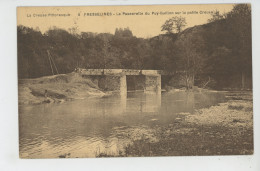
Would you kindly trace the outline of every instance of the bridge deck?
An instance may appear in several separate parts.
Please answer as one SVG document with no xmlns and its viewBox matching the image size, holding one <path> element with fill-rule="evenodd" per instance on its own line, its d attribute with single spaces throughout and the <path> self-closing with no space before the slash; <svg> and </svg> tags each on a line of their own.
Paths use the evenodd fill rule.
<svg viewBox="0 0 260 171">
<path fill-rule="evenodd" d="M 165 71 L 159 70 L 143 70 L 125 69 L 84 69 L 78 68 L 77 71 L 78 72 L 84 75 L 146 75 L 150 76 L 167 75 L 172 75 L 174 74 Z"/>
</svg>

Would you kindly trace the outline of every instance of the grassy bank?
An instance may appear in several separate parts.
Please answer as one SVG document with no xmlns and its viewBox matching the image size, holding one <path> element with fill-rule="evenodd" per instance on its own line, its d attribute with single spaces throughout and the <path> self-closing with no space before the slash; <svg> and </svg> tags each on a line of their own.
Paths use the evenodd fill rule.
<svg viewBox="0 0 260 171">
<path fill-rule="evenodd" d="M 194 114 L 186 113 L 179 113 L 175 121 L 167 126 L 163 127 L 158 126 L 154 128 L 155 130 L 154 135 L 158 141 L 152 142 L 146 138 L 141 138 L 137 140 L 133 140 L 131 144 L 127 145 L 121 153 L 116 157 L 123 156 L 174 156 L 197 155 L 236 155 L 253 154 L 253 113 L 252 92 L 233 92 L 227 93 L 227 97 L 229 100 L 225 103 L 221 103 L 216 106 L 210 106 L 212 107 L 196 110 Z M 101 154 L 97 157 L 107 157 L 106 154 Z"/>
<path fill-rule="evenodd" d="M 79 74 L 75 73 L 68 74 L 62 74 L 51 76 L 47 76 L 39 78 L 33 79 L 25 79 L 19 80 L 19 104 L 32 104 L 51 103 L 60 102 L 73 99 L 81 99 L 94 96 L 99 96 L 101 97 L 106 95 L 105 93 L 99 90 L 98 85 L 89 79 L 85 78 L 82 78 Z"/>
</svg>

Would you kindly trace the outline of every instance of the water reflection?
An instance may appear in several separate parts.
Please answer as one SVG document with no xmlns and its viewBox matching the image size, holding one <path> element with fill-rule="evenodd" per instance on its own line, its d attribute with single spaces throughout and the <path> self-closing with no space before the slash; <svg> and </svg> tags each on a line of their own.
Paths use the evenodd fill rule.
<svg viewBox="0 0 260 171">
<path fill-rule="evenodd" d="M 116 154 L 127 144 L 133 139 L 140 137 L 140 133 L 154 140 L 153 133 L 153 129 L 155 125 L 166 125 L 172 123 L 175 119 L 177 113 L 184 112 L 188 112 L 193 113 L 195 109 L 209 106 L 225 100 L 224 95 L 219 93 L 206 93 L 177 92 L 173 94 L 164 93 L 162 94 L 154 94 L 139 92 L 131 92 L 124 96 L 113 96 L 105 98 L 93 98 L 82 100 L 77 100 L 60 104 L 27 105 L 19 106 L 19 125 L 20 153 L 22 157 L 36 158 L 57 157 L 61 155 L 68 154 L 72 157 L 93 157 L 102 152 L 109 154 Z"/>
<path fill-rule="evenodd" d="M 161 106 L 161 94 L 153 93 L 143 93 L 129 92 L 127 96 L 127 102 L 126 111 L 137 112 L 151 112 L 151 113 L 159 111 Z"/>
</svg>

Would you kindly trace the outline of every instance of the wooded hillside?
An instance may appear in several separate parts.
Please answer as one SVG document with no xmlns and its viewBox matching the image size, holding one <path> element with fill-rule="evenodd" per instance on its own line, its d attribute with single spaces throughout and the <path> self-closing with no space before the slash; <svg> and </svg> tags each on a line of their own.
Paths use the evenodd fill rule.
<svg viewBox="0 0 260 171">
<path fill-rule="evenodd" d="M 135 37 L 128 28 L 120 28 L 116 29 L 114 34 L 104 33 L 97 34 L 97 33 L 84 32 L 78 33 L 72 29 L 68 31 L 57 28 L 51 28 L 45 33 L 21 25 L 17 27 L 18 47 L 18 74 L 19 78 L 34 78 L 52 74 L 49 61 L 54 62 L 59 73 L 68 73 L 73 71 L 76 67 L 87 68 L 110 68 L 133 69 L 150 69 L 174 71 L 183 71 L 187 86 L 197 85 L 202 86 L 208 86 L 213 88 L 236 87 L 251 88 L 252 66 L 251 22 L 251 7 L 247 5 L 239 5 L 235 5 L 232 11 L 224 15 L 213 16 L 209 23 L 188 28 L 178 33 L 171 33 L 163 34 L 147 39 Z M 48 55 L 49 51 L 51 58 Z"/>
</svg>

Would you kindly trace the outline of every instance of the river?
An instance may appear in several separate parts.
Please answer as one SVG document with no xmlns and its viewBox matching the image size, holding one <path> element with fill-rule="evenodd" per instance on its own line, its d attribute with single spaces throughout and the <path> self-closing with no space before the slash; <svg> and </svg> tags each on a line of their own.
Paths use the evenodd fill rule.
<svg viewBox="0 0 260 171">
<path fill-rule="evenodd" d="M 192 114 L 196 109 L 208 107 L 226 101 L 224 93 L 217 92 L 197 93 L 180 91 L 173 93 L 152 94 L 141 92 L 128 92 L 126 96 L 112 96 L 104 98 L 91 98 L 80 100 L 69 101 L 58 104 L 24 105 L 19 105 L 19 144 L 20 156 L 23 158 L 46 158 L 69 157 L 95 157 L 102 153 L 110 155 L 116 155 L 122 151 L 127 144 L 132 143 L 130 142 L 143 136 L 151 141 L 156 141 L 156 137 L 154 133 L 154 128 L 171 124 L 177 119 L 177 114 L 183 112 L 188 112 Z"/>
</svg>

